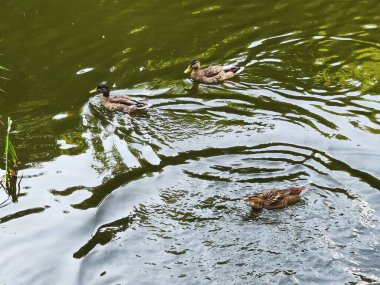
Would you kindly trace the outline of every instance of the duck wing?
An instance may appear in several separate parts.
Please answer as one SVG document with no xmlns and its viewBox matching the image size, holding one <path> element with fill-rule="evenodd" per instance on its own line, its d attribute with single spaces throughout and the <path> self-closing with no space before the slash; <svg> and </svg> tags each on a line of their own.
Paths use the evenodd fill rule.
<svg viewBox="0 0 380 285">
<path fill-rule="evenodd" d="M 285 189 L 268 191 L 264 193 L 263 194 L 265 198 L 265 205 L 268 209 L 272 209 L 285 207 L 298 201 L 302 198 L 300 196 L 302 193 L 306 188 L 305 186 L 292 186 L 294 187 L 289 187 Z"/>
<path fill-rule="evenodd" d="M 300 195 L 304 193 L 302 192 L 305 192 L 307 188 L 306 186 L 291 186 L 293 187 L 289 187 L 286 189 L 285 190 L 289 192 L 289 195 Z"/>
<path fill-rule="evenodd" d="M 110 96 L 109 98 L 109 102 L 112 103 L 121 104 L 129 106 L 135 106 L 138 108 L 142 108 L 148 105 L 144 102 L 143 102 L 133 99 L 130 97 L 126 95 L 119 95 L 117 96 Z"/>
<path fill-rule="evenodd" d="M 224 71 L 223 67 L 219 66 L 211 66 L 207 68 L 208 69 L 203 70 L 205 77 L 210 78 L 210 77 L 214 77 L 221 73 L 221 72 L 225 72 Z"/>
<path fill-rule="evenodd" d="M 240 67 L 236 66 L 227 66 L 223 67 L 224 72 L 227 72 L 225 73 L 230 72 L 237 73 L 240 69 Z"/>
<path fill-rule="evenodd" d="M 109 102 L 112 103 L 117 103 L 124 104 L 122 103 L 127 102 L 131 100 L 132 98 L 126 95 L 113 95 L 115 96 L 110 96 L 108 99 Z"/>
<path fill-rule="evenodd" d="M 281 204 L 285 197 L 285 192 L 280 190 L 272 190 L 264 193 L 263 193 L 265 200 L 265 204 L 267 208 L 275 208 L 279 206 Z"/>
</svg>

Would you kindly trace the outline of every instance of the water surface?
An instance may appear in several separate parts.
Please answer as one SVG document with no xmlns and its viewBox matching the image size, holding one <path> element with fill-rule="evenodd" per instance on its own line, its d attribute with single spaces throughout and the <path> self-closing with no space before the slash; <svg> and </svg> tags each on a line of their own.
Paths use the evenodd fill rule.
<svg viewBox="0 0 380 285">
<path fill-rule="evenodd" d="M 380 281 L 380 191 L 379 145 L 380 123 L 380 42 L 380 21 L 378 1 L 220 1 L 79 1 L 14 1 L 6 0 L 1 10 L 0 41 L 0 63 L 11 71 L 0 70 L 0 75 L 11 80 L 1 80 L 0 121 L 12 116 L 15 128 L 13 136 L 22 164 L 21 192 L 8 199 L 5 193 L 0 194 L 1 267 L 0 284 L 364 284 Z M 310 185 L 302 202 L 282 210 L 253 212 L 240 199 L 246 195 L 268 189 L 286 187 L 290 185 Z M 116 93 L 125 93 L 150 102 L 154 107 L 131 117 L 105 111 L 88 91 L 102 80 L 108 81 Z M 182 72 L 193 57 L 205 64 L 235 64 L 244 68 L 238 78 L 220 85 L 193 84 Z"/>
</svg>

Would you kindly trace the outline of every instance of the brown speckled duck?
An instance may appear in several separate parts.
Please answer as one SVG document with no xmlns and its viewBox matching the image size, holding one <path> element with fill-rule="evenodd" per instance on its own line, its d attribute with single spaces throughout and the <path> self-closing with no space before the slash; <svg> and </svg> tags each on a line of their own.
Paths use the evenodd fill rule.
<svg viewBox="0 0 380 285">
<path fill-rule="evenodd" d="M 214 83 L 218 83 L 231 78 L 235 76 L 240 67 L 235 67 L 211 66 L 203 70 L 201 69 L 201 65 L 199 60 L 193 59 L 189 64 L 188 68 L 183 73 L 190 73 L 191 79 L 197 82 L 205 83 L 209 84 Z"/>
<path fill-rule="evenodd" d="M 100 100 L 101 104 L 109 110 L 112 111 L 119 111 L 127 113 L 130 113 L 134 111 L 148 108 L 150 106 L 146 103 L 133 99 L 127 95 L 114 95 L 110 96 L 110 89 L 106 82 L 101 82 L 95 89 L 90 91 L 90 93 L 94 93 L 99 92 L 103 94 Z"/>
<path fill-rule="evenodd" d="M 283 208 L 297 202 L 301 199 L 301 195 L 306 191 L 307 187 L 305 186 L 292 186 L 294 187 L 289 187 L 285 189 L 275 190 L 271 190 L 264 192 L 245 197 L 243 200 L 251 207 L 256 210 L 260 210 L 264 208 L 269 209 L 274 209 Z"/>
</svg>

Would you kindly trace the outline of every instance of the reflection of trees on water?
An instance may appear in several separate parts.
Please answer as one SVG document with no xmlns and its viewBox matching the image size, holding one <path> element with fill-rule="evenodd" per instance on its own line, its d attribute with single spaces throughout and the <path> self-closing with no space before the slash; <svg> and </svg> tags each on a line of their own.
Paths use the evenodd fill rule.
<svg viewBox="0 0 380 285">
<path fill-rule="evenodd" d="M 371 47 L 360 49 L 353 52 L 352 56 L 360 62 L 349 62 L 340 64 L 337 66 L 327 64 L 315 75 L 313 79 L 315 86 L 320 86 L 319 89 L 323 86 L 327 90 L 336 90 L 337 92 L 341 92 L 341 90 L 359 90 L 361 94 L 372 92 L 376 92 L 375 90 L 380 79 L 380 68 L 377 63 L 380 59 L 380 53 L 379 48 Z M 328 58 L 324 59 L 323 57 L 318 59 L 321 62 L 328 61 Z"/>
<path fill-rule="evenodd" d="M 126 217 L 102 226 L 98 228 L 96 232 L 88 242 L 84 245 L 76 252 L 73 255 L 73 257 L 79 259 L 85 256 L 89 253 L 94 249 L 96 245 L 105 245 L 112 241 L 112 240 L 117 234 L 117 233 L 126 231 L 131 225 L 133 221 L 135 215 L 131 215 Z"/>
</svg>

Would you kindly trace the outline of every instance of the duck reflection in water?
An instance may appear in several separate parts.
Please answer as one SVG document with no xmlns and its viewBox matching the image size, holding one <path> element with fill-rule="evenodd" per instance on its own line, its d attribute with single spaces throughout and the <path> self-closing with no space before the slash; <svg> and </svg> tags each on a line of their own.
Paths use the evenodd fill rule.
<svg viewBox="0 0 380 285">
<path fill-rule="evenodd" d="M 197 82 L 193 82 L 192 86 L 190 87 L 192 88 L 188 88 L 184 89 L 189 93 L 186 95 L 192 96 L 196 96 L 198 95 L 199 87 L 199 83 Z"/>
</svg>

